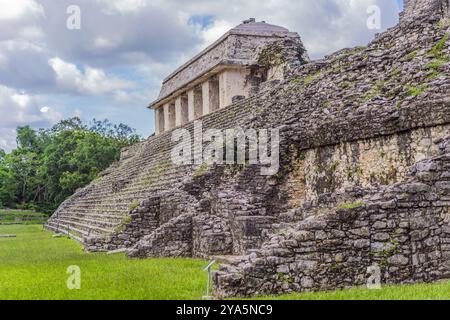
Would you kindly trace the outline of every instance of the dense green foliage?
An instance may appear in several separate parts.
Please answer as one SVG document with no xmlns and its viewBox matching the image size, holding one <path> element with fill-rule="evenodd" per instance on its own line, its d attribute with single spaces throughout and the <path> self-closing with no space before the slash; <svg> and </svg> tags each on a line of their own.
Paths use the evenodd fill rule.
<svg viewBox="0 0 450 320">
<path fill-rule="evenodd" d="M 119 158 L 121 148 L 138 142 L 140 139 L 131 128 L 123 124 L 113 125 L 108 120 L 100 121 L 93 120 L 90 125 L 86 125 L 77 117 L 62 121 L 50 129 L 35 130 L 27 126 L 17 128 L 17 149 L 8 154 L 0 150 L 0 207 L 4 207 L 24 209 L 35 209 L 49 213 L 53 211 L 61 202 L 76 191 L 98 177 L 98 174 Z"/>
<path fill-rule="evenodd" d="M 16 238 L 0 239 L 0 300 L 7 299 L 201 299 L 205 293 L 206 281 L 206 273 L 202 270 L 207 261 L 189 259 L 147 259 L 135 260 L 127 259 L 124 254 L 109 255 L 100 253 L 84 253 L 79 244 L 66 238 L 52 238 L 51 233 L 42 230 L 42 226 L 16 225 L 14 226 L 0 226 L 0 234 L 16 235 Z M 257 299 L 316 300 L 349 300 L 450 299 L 450 281 L 444 281 L 440 283 L 398 286 L 383 286 L 381 290 L 370 290 L 366 288 L 356 288 L 331 292 L 302 293 L 272 297 L 261 297 Z M 81 272 L 81 290 L 67 290 L 66 282 L 69 276 L 66 272 L 70 265 L 80 266 Z"/>
</svg>

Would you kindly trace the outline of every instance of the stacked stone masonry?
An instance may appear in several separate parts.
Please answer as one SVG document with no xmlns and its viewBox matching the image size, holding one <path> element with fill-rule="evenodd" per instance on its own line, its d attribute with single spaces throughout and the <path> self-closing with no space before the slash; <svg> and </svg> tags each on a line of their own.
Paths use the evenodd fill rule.
<svg viewBox="0 0 450 320">
<path fill-rule="evenodd" d="M 415 2 L 422 10 L 414 11 L 408 2 L 399 24 L 376 37 L 368 46 L 342 50 L 321 60 L 303 64 L 295 54 L 290 57 L 284 80 L 264 84 L 256 95 L 200 118 L 204 129 L 249 128 L 279 128 L 281 139 L 280 153 L 281 167 L 277 176 L 261 176 L 260 165 L 199 165 L 175 166 L 169 161 L 172 148 L 177 144 L 171 141 L 171 130 L 122 151 L 121 160 L 102 174 L 101 178 L 77 192 L 56 211 L 46 226 L 50 230 L 71 235 L 92 251 L 107 251 L 126 248 L 130 257 L 182 256 L 203 258 L 220 256 L 223 262 L 215 276 L 215 293 L 219 296 L 254 295 L 330 289 L 365 284 L 367 279 L 367 268 L 376 264 L 381 268 L 383 283 L 429 282 L 449 277 L 450 269 L 450 40 L 450 23 L 445 1 L 423 1 Z M 262 60 L 277 61 L 281 58 L 268 47 Z M 181 126 L 193 134 L 194 122 Z"/>
</svg>

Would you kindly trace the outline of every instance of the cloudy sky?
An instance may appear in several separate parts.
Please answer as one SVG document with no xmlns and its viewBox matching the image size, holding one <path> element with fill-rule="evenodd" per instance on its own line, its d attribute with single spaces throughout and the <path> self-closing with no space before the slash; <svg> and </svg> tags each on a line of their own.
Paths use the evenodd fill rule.
<svg viewBox="0 0 450 320">
<path fill-rule="evenodd" d="M 123 122 L 137 129 L 138 133 L 147 138 L 154 130 L 153 113 L 145 107 L 157 97 L 163 78 L 190 57 L 242 21 L 250 17 L 287 27 L 301 35 L 311 57 L 316 59 L 342 48 L 365 44 L 373 38 L 374 34 L 396 24 L 401 5 L 400 0 L 196 0 L 0 0 L 0 148 L 10 151 L 15 145 L 15 127 L 27 124 L 37 128 L 50 126 L 63 118 L 78 116 L 85 120 L 107 118 L 116 123 Z M 370 30 L 367 26 L 367 7 L 377 4 L 381 9 L 381 30 Z M 81 29 L 72 30 L 67 28 L 68 9 L 73 4 L 81 9 Z"/>
</svg>

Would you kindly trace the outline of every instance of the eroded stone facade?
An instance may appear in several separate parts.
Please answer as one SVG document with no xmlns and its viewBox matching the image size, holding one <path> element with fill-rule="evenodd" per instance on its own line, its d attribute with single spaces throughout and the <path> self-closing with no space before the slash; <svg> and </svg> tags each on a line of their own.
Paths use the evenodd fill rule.
<svg viewBox="0 0 450 320">
<path fill-rule="evenodd" d="M 220 256 L 221 265 L 215 277 L 215 293 L 220 296 L 248 295 L 331 289 L 365 283 L 367 267 L 377 264 L 381 269 L 384 283 L 428 282 L 449 277 L 450 150 L 449 145 L 450 105 L 450 58 L 448 13 L 430 6 L 426 15 L 422 11 L 413 19 L 402 19 L 399 25 L 379 35 L 368 46 L 342 50 L 321 60 L 302 65 L 293 50 L 287 50 L 286 59 L 277 54 L 276 43 L 261 52 L 259 64 L 269 66 L 286 63 L 284 80 L 262 84 L 263 90 L 248 98 L 202 117 L 203 130 L 229 128 L 279 128 L 281 141 L 280 150 L 281 167 L 278 174 L 272 177 L 262 176 L 260 165 L 200 165 L 176 166 L 168 159 L 176 143 L 171 141 L 171 132 L 165 132 L 142 143 L 124 150 L 120 161 L 102 174 L 101 178 L 76 193 L 55 212 L 46 227 L 57 232 L 67 233 L 84 244 L 89 251 L 106 251 L 125 248 L 130 257 L 185 256 L 202 258 Z M 188 122 L 181 126 L 193 134 L 195 124 Z"/>
</svg>

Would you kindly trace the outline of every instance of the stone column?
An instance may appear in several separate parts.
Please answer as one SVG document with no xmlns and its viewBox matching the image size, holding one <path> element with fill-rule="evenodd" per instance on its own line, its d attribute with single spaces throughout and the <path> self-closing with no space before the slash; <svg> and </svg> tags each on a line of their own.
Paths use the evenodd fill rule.
<svg viewBox="0 0 450 320">
<path fill-rule="evenodd" d="M 202 114 L 205 115 L 209 114 L 211 112 L 210 107 L 210 81 L 208 80 L 202 84 L 202 102 L 203 106 L 202 111 L 203 109 Z"/>
<path fill-rule="evenodd" d="M 226 71 L 223 71 L 223 72 L 219 74 L 219 107 L 220 109 L 225 108 L 227 102 L 226 99 Z"/>
<path fill-rule="evenodd" d="M 183 124 L 182 117 L 182 105 L 181 96 L 180 96 L 176 98 L 175 103 L 175 126 L 178 127 L 182 125 Z"/>
<path fill-rule="evenodd" d="M 181 102 L 181 124 L 183 125 L 189 122 L 189 114 L 188 103 L 188 99 L 187 94 L 183 94 L 180 96 Z"/>
<path fill-rule="evenodd" d="M 193 89 L 194 93 L 194 115 L 195 119 L 198 119 L 202 117 L 203 115 L 203 102 L 202 86 L 198 85 L 200 86 L 197 86 Z"/>
<path fill-rule="evenodd" d="M 232 104 L 234 97 L 238 96 L 245 97 L 249 97 L 249 90 L 246 86 L 246 77 L 249 72 L 244 69 L 229 69 L 223 71 L 219 76 L 219 88 L 220 94 L 219 98 L 220 104 L 220 108 L 224 108 Z"/>
<path fill-rule="evenodd" d="M 159 120 L 160 114 L 159 109 L 155 109 L 154 111 L 155 127 L 155 134 L 157 135 L 161 133 L 162 128 L 160 128 L 160 118 Z"/>
<path fill-rule="evenodd" d="M 169 129 L 172 129 L 176 127 L 176 113 L 175 102 L 170 102 L 169 107 Z"/>
<path fill-rule="evenodd" d="M 210 112 L 214 112 L 220 108 L 219 95 L 220 97 L 219 78 L 215 76 L 209 80 L 209 108 Z"/>
<path fill-rule="evenodd" d="M 167 131 L 171 129 L 170 126 L 170 120 L 169 109 L 170 105 L 171 104 L 167 103 L 163 105 L 164 111 L 164 130 Z"/>
<path fill-rule="evenodd" d="M 194 94 L 194 90 L 192 89 L 187 92 L 188 98 L 188 121 L 190 122 L 195 120 L 195 113 Z"/>
</svg>

